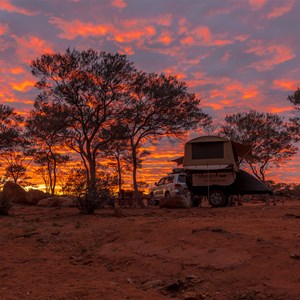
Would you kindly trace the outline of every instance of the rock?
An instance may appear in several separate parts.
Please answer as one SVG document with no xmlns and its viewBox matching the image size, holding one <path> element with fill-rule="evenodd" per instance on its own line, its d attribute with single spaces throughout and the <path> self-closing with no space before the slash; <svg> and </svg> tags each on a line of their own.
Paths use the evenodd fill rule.
<svg viewBox="0 0 300 300">
<path fill-rule="evenodd" d="M 58 197 L 52 197 L 43 199 L 38 202 L 37 205 L 41 207 L 72 207 L 76 206 L 75 200 L 68 197 L 62 197 L 56 196 Z"/>
<path fill-rule="evenodd" d="M 3 191 L 3 197 L 4 197 L 14 203 L 19 203 L 26 204 L 27 202 L 27 193 L 22 187 L 17 184 L 13 182 L 8 181 L 4 184 Z"/>
<path fill-rule="evenodd" d="M 188 199 L 184 198 L 186 197 L 175 196 L 174 197 L 170 197 L 161 199 L 159 203 L 159 207 L 162 208 L 187 208 L 190 206 L 189 203 Z"/>
<path fill-rule="evenodd" d="M 50 196 L 42 191 L 36 189 L 32 189 L 28 191 L 27 194 L 26 199 L 27 197 L 27 202 L 30 204 L 35 205 L 41 200 Z"/>
<path fill-rule="evenodd" d="M 296 252 L 294 252 L 290 254 L 290 257 L 294 259 L 300 260 L 300 253 Z"/>
</svg>

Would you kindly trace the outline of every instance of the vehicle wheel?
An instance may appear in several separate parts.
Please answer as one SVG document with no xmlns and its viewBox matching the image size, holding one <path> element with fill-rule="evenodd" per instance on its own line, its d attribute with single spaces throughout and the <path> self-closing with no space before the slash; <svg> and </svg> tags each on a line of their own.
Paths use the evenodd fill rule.
<svg viewBox="0 0 300 300">
<path fill-rule="evenodd" d="M 212 207 L 223 207 L 227 205 L 227 196 L 220 190 L 212 190 L 209 194 L 209 202 Z"/>
<path fill-rule="evenodd" d="M 171 197 L 170 192 L 167 191 L 165 194 L 165 198 L 167 198 Z"/>
</svg>

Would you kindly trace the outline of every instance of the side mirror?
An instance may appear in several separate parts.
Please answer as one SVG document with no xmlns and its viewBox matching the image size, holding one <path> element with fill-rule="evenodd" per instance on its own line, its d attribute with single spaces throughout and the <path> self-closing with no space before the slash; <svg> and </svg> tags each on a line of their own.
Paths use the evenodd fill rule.
<svg viewBox="0 0 300 300">
<path fill-rule="evenodd" d="M 156 182 L 153 184 L 156 186 L 158 186 L 158 183 Z"/>
</svg>

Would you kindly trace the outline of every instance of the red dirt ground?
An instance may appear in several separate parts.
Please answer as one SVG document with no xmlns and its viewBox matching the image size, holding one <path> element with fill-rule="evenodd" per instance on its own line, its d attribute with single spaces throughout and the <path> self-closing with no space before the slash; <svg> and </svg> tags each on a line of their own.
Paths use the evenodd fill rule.
<svg viewBox="0 0 300 300">
<path fill-rule="evenodd" d="M 94 215 L 80 215 L 76 208 L 65 208 L 59 209 L 24 206 L 18 206 L 11 211 L 11 217 L 0 217 L 0 299 L 143 299 L 247 299 L 300 299 L 300 201 L 291 202 L 274 206 L 265 206 L 261 203 L 216 209 L 206 207 L 200 208 L 169 210 L 155 207 L 143 209 L 123 209 L 124 217 L 118 218 L 113 216 L 113 211 L 108 208 L 97 210 Z"/>
</svg>

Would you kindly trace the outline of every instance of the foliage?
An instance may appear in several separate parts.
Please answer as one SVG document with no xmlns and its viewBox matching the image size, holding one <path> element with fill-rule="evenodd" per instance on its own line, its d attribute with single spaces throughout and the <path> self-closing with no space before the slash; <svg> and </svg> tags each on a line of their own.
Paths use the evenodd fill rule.
<svg viewBox="0 0 300 300">
<path fill-rule="evenodd" d="M 24 119 L 15 112 L 13 108 L 0 104 L 0 156 L 5 166 L 5 176 L 12 179 L 16 183 L 23 185 L 27 185 L 29 178 L 26 173 L 27 169 L 31 162 L 32 151 L 30 142 L 27 138 L 21 125 Z"/>
<path fill-rule="evenodd" d="M 9 150 L 15 143 L 18 143 L 18 140 L 20 135 L 21 129 L 20 124 L 23 120 L 23 118 L 16 113 L 13 108 L 10 107 L 5 105 L 0 104 L 0 149 L 1 151 L 5 150 Z"/>
<path fill-rule="evenodd" d="M 297 90 L 291 95 L 289 95 L 287 99 L 294 105 L 294 110 L 295 116 L 291 118 L 290 119 L 289 128 L 288 128 L 291 135 L 296 141 L 300 141 L 300 90 L 298 87 Z"/>
<path fill-rule="evenodd" d="M 47 118 L 58 121 L 62 128 L 57 134 L 63 137 L 65 144 L 80 155 L 86 169 L 86 180 L 90 197 L 86 204 L 84 213 L 91 213 L 95 210 L 96 176 L 96 167 L 97 157 L 102 148 L 119 133 L 120 123 L 119 117 L 129 92 L 127 86 L 130 86 L 131 75 L 135 70 L 132 64 L 128 62 L 124 55 L 116 54 L 115 55 L 103 52 L 98 53 L 93 50 L 79 51 L 67 49 L 66 53 L 48 54 L 43 55 L 32 62 L 32 72 L 39 80 L 36 85 L 40 92 L 35 104 L 36 110 L 47 112 Z"/>
<path fill-rule="evenodd" d="M 48 106 L 40 106 L 37 101 L 35 105 L 36 110 L 31 111 L 30 115 L 26 121 L 27 134 L 28 134 L 34 143 L 34 162 L 41 167 L 37 171 L 42 175 L 46 188 L 46 190 L 50 192 L 52 196 L 54 195 L 57 181 L 57 175 L 59 166 L 63 165 L 70 160 L 70 156 L 59 153 L 58 145 L 59 146 L 63 144 L 62 137 L 58 134 L 63 130 L 61 120 L 56 116 L 52 116 L 55 118 L 48 118 Z"/>
<path fill-rule="evenodd" d="M 76 166 L 78 167 L 71 169 L 62 187 L 62 193 L 77 196 L 81 195 L 86 193 L 88 189 L 86 182 L 86 170 L 81 168 L 80 166 Z M 114 190 L 118 183 L 117 177 L 108 172 L 97 169 L 96 187 L 99 195 L 103 189 L 108 190 L 110 194 L 114 194 Z"/>
<path fill-rule="evenodd" d="M 243 144 L 247 144 L 251 146 L 252 152 L 257 159 L 255 162 L 248 161 L 248 163 L 255 176 L 260 180 L 265 181 L 265 173 L 268 167 L 273 165 L 278 166 L 285 162 L 289 158 L 296 153 L 297 149 L 293 144 L 293 139 L 288 132 L 287 125 L 281 117 L 277 115 L 269 113 L 260 113 L 252 110 L 252 111 L 230 115 L 225 117 L 225 123 L 221 128 L 220 134 L 232 140 Z"/>
<path fill-rule="evenodd" d="M 127 132 L 129 139 L 133 172 L 133 183 L 136 197 L 143 207 L 142 201 L 138 195 L 137 174 L 137 170 L 141 165 L 142 159 L 150 152 L 138 151 L 147 141 L 154 144 L 163 137 L 167 136 L 180 137 L 188 130 L 209 124 L 211 119 L 204 113 L 200 107 L 200 99 L 197 99 L 194 94 L 188 92 L 186 84 L 177 80 L 176 77 L 159 74 L 139 72 L 135 76 L 131 89 L 129 105 L 126 109 L 126 120 Z"/>
</svg>

